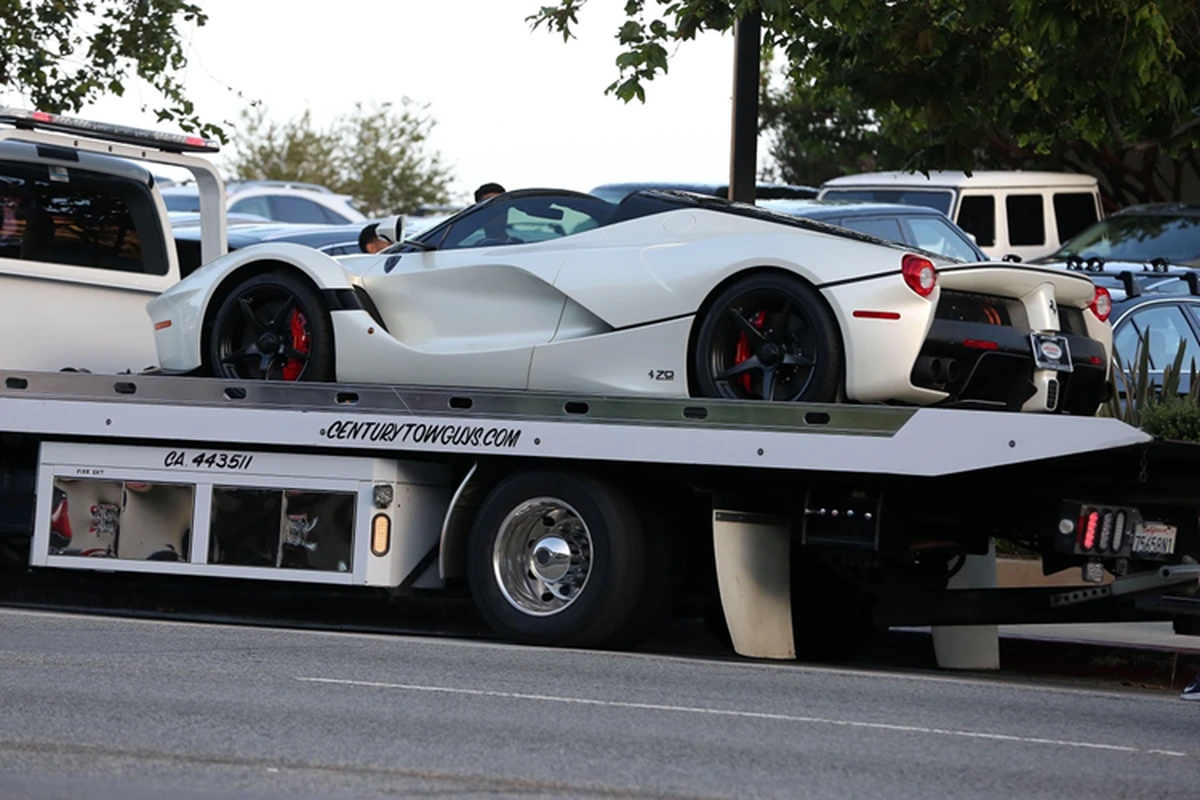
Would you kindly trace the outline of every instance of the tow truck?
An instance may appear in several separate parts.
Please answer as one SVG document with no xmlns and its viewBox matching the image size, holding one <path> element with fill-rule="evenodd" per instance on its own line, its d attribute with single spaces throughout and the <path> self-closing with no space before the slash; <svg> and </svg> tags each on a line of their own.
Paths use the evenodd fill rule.
<svg viewBox="0 0 1200 800">
<path fill-rule="evenodd" d="M 876 626 L 1114 619 L 1184 612 L 1166 599 L 1194 594 L 1200 572 L 1200 496 L 1194 485 L 1200 447 L 1160 441 L 1115 419 L 957 409 L 622 397 L 438 387 L 250 382 L 153 374 L 97 374 L 11 369 L 0 372 L 0 544 L 28 569 L 160 575 L 387 589 L 401 594 L 469 592 L 482 616 L 502 638 L 552 646 L 627 647 L 648 636 L 689 597 L 710 593 L 737 653 L 762 658 L 831 657 L 851 651 Z M 189 144 L 130 129 L 42 116 L 3 133 L 69 148 L 182 165 Z M 1047 573 L 1077 567 L 1086 584 L 1035 589 L 947 588 L 969 558 L 985 555 L 1000 537 L 1040 553 Z M 209 252 L 221 249 L 219 218 L 205 240 Z M 206 212 L 222 214 L 219 195 L 205 202 Z"/>
</svg>

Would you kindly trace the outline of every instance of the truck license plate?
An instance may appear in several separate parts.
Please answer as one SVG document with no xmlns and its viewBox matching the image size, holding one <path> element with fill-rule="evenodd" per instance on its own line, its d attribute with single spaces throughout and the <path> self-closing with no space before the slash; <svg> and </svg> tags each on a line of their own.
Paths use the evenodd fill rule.
<svg viewBox="0 0 1200 800">
<path fill-rule="evenodd" d="M 1131 546 L 1132 553 L 1136 554 L 1159 555 L 1170 555 L 1174 553 L 1177 530 L 1176 526 L 1164 523 L 1147 521 L 1135 532 Z"/>
</svg>

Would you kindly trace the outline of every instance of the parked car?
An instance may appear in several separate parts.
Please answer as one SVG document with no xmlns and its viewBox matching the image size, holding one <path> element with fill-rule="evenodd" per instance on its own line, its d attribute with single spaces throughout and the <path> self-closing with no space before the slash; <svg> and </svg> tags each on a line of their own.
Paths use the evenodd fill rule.
<svg viewBox="0 0 1200 800">
<path fill-rule="evenodd" d="M 900 203 L 930 206 L 944 212 L 958 225 L 973 236 L 978 246 L 993 259 L 1009 256 L 1028 260 L 1049 254 L 1102 216 L 1098 180 L 1090 175 L 1051 172 L 1019 171 L 978 171 L 971 174 L 951 171 L 933 171 L 928 174 L 901 172 L 865 173 L 834 178 L 823 183 L 818 198 Z"/>
<path fill-rule="evenodd" d="M 181 374 L 198 370 L 241 379 L 335 380 L 744 399 L 965 404 L 1000 409 L 1094 413 L 1105 391 L 1111 332 L 1095 310 L 1096 289 L 1085 275 L 1009 264 L 962 264 L 836 227 L 698 194 L 639 190 L 616 205 L 591 195 L 555 190 L 522 190 L 492 198 L 376 255 L 331 257 L 293 244 L 264 245 L 233 252 L 201 268 L 148 305 L 164 370 Z M 1062 309 L 1072 323 L 1059 333 L 1045 334 L 1051 309 Z"/>
<path fill-rule="evenodd" d="M 817 220 L 944 256 L 970 262 L 990 260 L 965 232 L 959 228 L 942 212 L 934 208 L 912 205 L 812 199 L 814 200 L 765 200 L 755 203 L 760 207 L 779 213 Z"/>
<path fill-rule="evenodd" d="M 323 225 L 261 221 L 230 225 L 227 230 L 228 251 L 233 251 L 256 244 L 280 242 L 291 242 L 311 247 L 332 256 L 361 253 L 358 240 L 363 224 Z M 201 265 L 200 246 L 200 228 L 196 225 L 174 227 L 174 237 L 182 274 L 187 276 Z"/>
<path fill-rule="evenodd" d="M 1174 363 L 1181 344 L 1185 347 L 1180 386 L 1186 392 L 1190 384 L 1190 367 L 1193 359 L 1200 368 L 1200 270 L 1169 265 L 1163 261 L 1151 263 L 1134 259 L 1105 261 L 1095 256 L 1084 259 L 1073 254 L 1063 261 L 1044 260 L 1043 266 L 1059 268 L 1088 276 L 1098 288 L 1108 292 L 1116 366 L 1128 373 L 1134 371 L 1140 355 L 1139 348 L 1145 345 L 1150 377 L 1156 386 L 1162 386 L 1164 368 Z M 1122 394 L 1125 390 L 1118 380 L 1116 390 Z"/>
<path fill-rule="evenodd" d="M 1183 266 L 1200 267 L 1200 205 L 1177 203 L 1159 203 L 1133 206 L 1123 209 L 1085 229 L 1038 263 L 1064 262 L 1070 258 L 1099 259 L 1106 263 L 1124 262 L 1131 265 L 1148 264 L 1157 261 Z"/>
<path fill-rule="evenodd" d="M 1184 348 L 1180 386 L 1185 393 L 1190 385 L 1190 369 L 1193 362 L 1200 368 L 1200 297 L 1192 294 L 1170 294 L 1152 291 L 1130 297 L 1126 296 L 1114 300 L 1113 313 L 1114 349 L 1126 371 L 1134 367 L 1140 343 L 1145 342 L 1151 379 L 1158 386 L 1162 385 L 1164 368 L 1174 363 L 1181 344 Z M 1183 281 L 1175 280 L 1176 284 L 1186 285 Z"/>
<path fill-rule="evenodd" d="M 617 203 L 633 192 L 644 190 L 667 190 L 686 191 L 723 198 L 728 198 L 728 183 L 632 182 L 604 184 L 593 188 L 589 193 L 613 203 Z M 761 183 L 756 185 L 756 200 L 777 199 L 804 199 L 815 198 L 819 190 L 814 187 L 783 184 Z"/>
<path fill-rule="evenodd" d="M 296 184 L 278 181 L 250 181 L 228 184 L 227 189 L 228 195 L 227 208 L 230 213 L 252 214 L 266 219 L 284 222 L 319 224 L 339 224 L 366 221 L 365 216 L 354 207 L 350 196 L 337 194 L 324 187 L 308 184 Z M 199 196 L 195 185 L 180 185 L 164 188 L 160 191 L 169 212 L 199 212 Z"/>
</svg>

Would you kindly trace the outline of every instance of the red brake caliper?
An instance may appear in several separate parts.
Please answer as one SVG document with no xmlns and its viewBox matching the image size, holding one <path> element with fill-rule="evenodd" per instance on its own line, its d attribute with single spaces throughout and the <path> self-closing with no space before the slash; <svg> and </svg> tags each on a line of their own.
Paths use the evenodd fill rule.
<svg viewBox="0 0 1200 800">
<path fill-rule="evenodd" d="M 292 310 L 289 320 L 289 329 L 292 348 L 301 353 L 308 354 L 310 350 L 310 340 L 307 328 L 307 320 L 304 314 L 296 310 Z M 283 365 L 282 374 L 284 381 L 294 381 L 299 379 L 304 367 L 304 362 L 299 359 L 291 358 Z"/>
<path fill-rule="evenodd" d="M 749 359 L 752 354 L 747 334 L 742 332 L 737 340 L 734 357 L 734 366 Z M 751 376 L 749 372 L 738 377 L 743 389 L 748 393 L 752 392 L 751 381 Z M 762 330 L 765 322 L 765 311 L 760 311 L 751 320 L 756 329 Z"/>
</svg>

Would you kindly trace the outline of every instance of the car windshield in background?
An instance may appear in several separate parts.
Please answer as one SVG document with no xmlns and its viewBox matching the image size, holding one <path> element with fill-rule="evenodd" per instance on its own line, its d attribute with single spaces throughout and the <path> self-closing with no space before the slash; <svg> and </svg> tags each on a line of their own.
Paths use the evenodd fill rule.
<svg viewBox="0 0 1200 800">
<path fill-rule="evenodd" d="M 1067 243 L 1049 258 L 1053 260 L 1060 260 L 1072 255 L 1087 258 L 1097 257 L 1107 260 L 1147 261 L 1160 258 L 1179 264 L 1200 266 L 1200 215 L 1137 214 L 1117 214 L 1094 225 Z"/>
<path fill-rule="evenodd" d="M 852 188 L 830 187 L 824 194 L 824 199 L 839 200 L 849 200 L 924 206 L 936 209 L 949 215 L 953 196 L 949 190 L 933 190 Z"/>
</svg>

